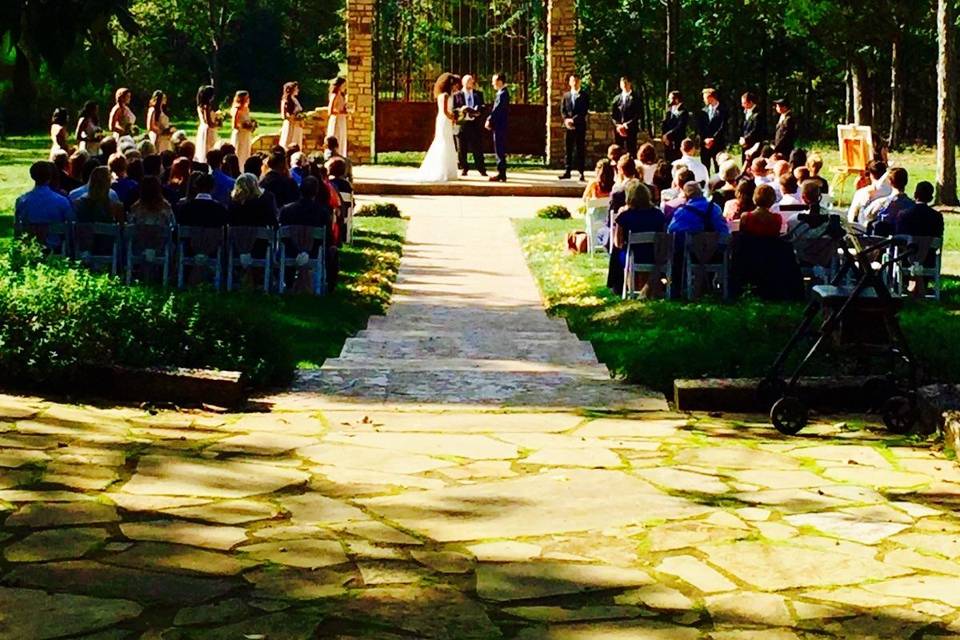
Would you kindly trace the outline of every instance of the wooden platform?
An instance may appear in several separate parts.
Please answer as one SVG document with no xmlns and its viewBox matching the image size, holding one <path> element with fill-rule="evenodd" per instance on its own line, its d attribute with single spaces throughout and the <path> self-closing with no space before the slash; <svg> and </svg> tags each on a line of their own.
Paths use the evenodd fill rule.
<svg viewBox="0 0 960 640">
<path fill-rule="evenodd" d="M 370 195 L 491 196 L 516 196 L 578 198 L 582 195 L 586 184 L 577 180 L 558 180 L 559 171 L 543 169 L 508 171 L 508 183 L 490 182 L 475 172 L 471 172 L 469 176 L 449 183 L 421 183 L 416 181 L 416 168 L 375 165 L 354 166 L 354 188 L 358 195 Z M 495 170 L 489 172 L 492 176 Z"/>
</svg>

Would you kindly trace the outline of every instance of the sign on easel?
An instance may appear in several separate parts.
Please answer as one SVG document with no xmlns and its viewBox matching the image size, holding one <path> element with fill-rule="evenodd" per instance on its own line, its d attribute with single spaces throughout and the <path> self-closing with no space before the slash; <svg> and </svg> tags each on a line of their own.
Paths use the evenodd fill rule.
<svg viewBox="0 0 960 640">
<path fill-rule="evenodd" d="M 872 131 L 871 127 L 851 124 L 837 126 L 840 156 L 845 169 L 850 172 L 862 172 L 866 170 L 867 165 L 873 156 Z"/>
</svg>

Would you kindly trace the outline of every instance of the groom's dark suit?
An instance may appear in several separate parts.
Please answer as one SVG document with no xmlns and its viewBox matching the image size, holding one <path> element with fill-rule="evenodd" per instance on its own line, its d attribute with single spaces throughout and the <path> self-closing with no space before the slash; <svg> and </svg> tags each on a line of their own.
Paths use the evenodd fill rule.
<svg viewBox="0 0 960 640">
<path fill-rule="evenodd" d="M 510 97 L 507 88 L 503 87 L 497 92 L 493 106 L 487 121 L 493 133 L 494 148 L 497 159 L 497 166 L 498 176 L 501 180 L 506 181 L 507 157 L 506 145 L 507 129 L 507 113 Z"/>
<path fill-rule="evenodd" d="M 483 112 L 485 105 L 482 92 L 477 89 L 472 90 L 472 105 L 468 104 L 468 93 L 466 89 L 453 94 L 453 107 L 455 111 L 470 105 L 481 113 L 472 120 L 464 120 L 460 122 L 460 130 L 458 136 L 458 152 L 460 168 L 465 175 L 469 169 L 467 155 L 472 152 L 477 171 L 482 175 L 486 175 L 486 170 L 482 146 L 482 134 Z"/>
</svg>

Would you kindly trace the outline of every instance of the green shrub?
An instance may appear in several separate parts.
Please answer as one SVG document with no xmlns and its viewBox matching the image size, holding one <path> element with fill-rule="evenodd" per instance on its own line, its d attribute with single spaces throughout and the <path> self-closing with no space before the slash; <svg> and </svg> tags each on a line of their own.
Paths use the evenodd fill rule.
<svg viewBox="0 0 960 640">
<path fill-rule="evenodd" d="M 364 217 L 398 218 L 402 217 L 399 208 L 392 202 L 379 202 L 364 205 L 357 210 L 354 215 Z"/>
<path fill-rule="evenodd" d="M 538 210 L 536 214 L 538 218 L 547 219 L 552 219 L 565 220 L 571 218 L 571 213 L 567 208 L 561 205 L 549 205 Z"/>
<path fill-rule="evenodd" d="M 281 339 L 264 310 L 272 303 L 264 297 L 259 305 L 249 303 L 250 298 L 219 294 L 203 288 L 184 292 L 123 285 L 118 278 L 94 274 L 59 258 L 36 261 L 35 251 L 14 243 L 10 255 L 0 259 L 0 380 L 11 385 L 66 388 L 79 381 L 90 366 L 176 366 L 241 371 L 248 383 L 258 387 L 287 383 L 292 377 L 296 364 L 289 345 Z"/>
</svg>

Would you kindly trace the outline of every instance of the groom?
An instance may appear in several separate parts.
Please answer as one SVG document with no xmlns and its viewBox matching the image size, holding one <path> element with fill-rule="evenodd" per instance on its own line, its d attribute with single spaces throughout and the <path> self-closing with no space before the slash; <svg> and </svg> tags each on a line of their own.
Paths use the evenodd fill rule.
<svg viewBox="0 0 960 640">
<path fill-rule="evenodd" d="M 507 121 L 507 112 L 509 104 L 509 94 L 507 90 L 503 74 L 498 73 L 493 76 L 492 83 L 496 93 L 493 106 L 484 126 L 493 133 L 494 150 L 497 160 L 497 169 L 498 175 L 489 177 L 490 182 L 498 181 L 506 183 L 507 156 L 506 147 Z"/>
<path fill-rule="evenodd" d="M 480 113 L 484 110 L 485 105 L 482 92 L 475 87 L 476 83 L 474 78 L 470 75 L 464 75 L 462 79 L 463 89 L 453 95 L 453 107 L 455 111 L 463 114 L 459 124 L 458 145 L 459 164 L 463 176 L 467 176 L 469 170 L 468 153 L 472 152 L 477 171 L 483 176 L 487 176 L 482 146 Z"/>
</svg>

